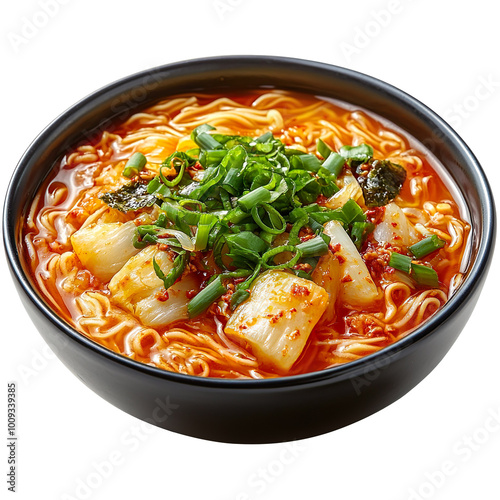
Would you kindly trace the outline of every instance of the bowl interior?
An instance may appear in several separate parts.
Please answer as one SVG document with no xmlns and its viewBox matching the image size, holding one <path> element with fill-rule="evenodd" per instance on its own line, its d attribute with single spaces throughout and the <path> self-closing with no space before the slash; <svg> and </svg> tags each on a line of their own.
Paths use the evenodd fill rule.
<svg viewBox="0 0 500 500">
<path fill-rule="evenodd" d="M 375 113 L 395 124 L 426 146 L 444 166 L 465 200 L 471 219 L 470 253 L 467 277 L 459 291 L 433 319 L 434 323 L 446 314 L 451 302 L 462 300 L 471 292 L 474 280 L 483 273 L 490 259 L 494 238 L 494 213 L 491 192 L 481 168 L 474 156 L 451 128 L 429 109 L 403 92 L 385 83 L 362 74 L 329 65 L 284 58 L 247 56 L 202 59 L 169 65 L 131 76 L 107 86 L 79 102 L 49 125 L 32 144 L 21 160 L 9 187 L 4 214 L 5 243 L 11 264 L 22 286 L 32 294 L 36 290 L 31 281 L 30 274 L 22 259 L 21 222 L 26 210 L 41 184 L 53 167 L 67 151 L 79 143 L 105 130 L 113 129 L 114 124 L 123 121 L 132 113 L 170 95 L 199 91 L 219 92 L 270 87 L 309 93 L 350 103 Z M 55 316 L 45 304 L 46 314 Z M 409 335 L 416 335 L 425 325 Z"/>
</svg>

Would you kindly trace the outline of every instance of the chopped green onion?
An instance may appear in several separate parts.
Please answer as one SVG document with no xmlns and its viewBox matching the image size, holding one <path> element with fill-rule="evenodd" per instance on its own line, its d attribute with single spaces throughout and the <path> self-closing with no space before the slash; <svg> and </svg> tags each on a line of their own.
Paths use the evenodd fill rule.
<svg viewBox="0 0 500 500">
<path fill-rule="evenodd" d="M 263 230 L 259 233 L 259 237 L 270 246 L 271 246 L 273 242 L 276 237 L 276 235 Z"/>
<path fill-rule="evenodd" d="M 177 185 L 181 180 L 184 174 L 185 170 L 188 165 L 190 159 L 185 153 L 181 153 L 175 152 L 166 159 L 162 164 L 159 171 L 159 176 L 162 182 L 168 187 L 173 187 Z M 170 168 L 172 167 L 176 170 L 177 174 L 175 178 L 171 180 L 166 179 L 162 172 L 162 170 L 167 167 Z"/>
<path fill-rule="evenodd" d="M 290 268 L 294 266 L 302 256 L 302 251 L 295 246 L 289 245 L 283 245 L 274 248 L 266 252 L 262 257 L 262 264 L 265 268 L 270 269 L 281 269 Z M 281 264 L 275 265 L 267 264 L 270 259 L 283 252 L 290 252 L 295 254 L 290 260 L 286 262 Z"/>
<path fill-rule="evenodd" d="M 332 149 L 321 139 L 318 139 L 317 146 L 317 150 L 320 155 L 326 160 L 330 155 L 332 153 Z"/>
<path fill-rule="evenodd" d="M 409 274 L 411 272 L 412 264 L 412 259 L 405 255 L 400 254 L 396 252 L 392 252 L 390 258 L 389 262 L 389 266 Z"/>
<path fill-rule="evenodd" d="M 345 166 L 353 168 L 363 162 L 372 160 L 373 150 L 369 145 L 343 146 L 338 154 L 320 138 L 317 142 L 317 155 L 289 148 L 270 131 L 257 138 L 217 133 L 212 125 L 202 124 L 192 131 L 191 138 L 198 146 L 186 152 L 176 151 L 165 159 L 158 175 L 147 184 L 137 182 L 147 198 L 140 206 L 161 205 L 161 213 L 155 224 L 139 226 L 134 233 L 133 246 L 140 248 L 161 242 L 179 254 L 173 270 L 165 276 L 155 260 L 154 265 L 156 274 L 168 284 L 189 260 L 189 252 L 212 250 L 215 263 L 225 274 L 212 276 L 205 289 L 190 304 L 190 315 L 197 315 L 225 291 L 222 280 L 239 276 L 250 276 L 238 286 L 231 299 L 233 308 L 248 298 L 250 285 L 263 269 L 291 269 L 296 275 L 311 279 L 310 273 L 294 268 L 297 263 L 310 263 L 314 269 L 320 256 L 328 251 L 329 239 L 323 232 L 323 225 L 334 219 L 340 222 L 359 250 L 374 227 L 367 220 L 360 206 L 353 200 L 348 200 L 341 209 L 331 210 L 317 204 L 318 196 L 330 197 L 339 190 L 336 180 Z M 434 282 L 430 271 L 415 271 L 410 257 L 392 254 L 391 263 L 404 269 L 417 279 L 418 275 L 428 273 L 427 282 Z M 433 236 L 409 248 L 417 258 L 442 246 L 442 241 Z M 123 175 L 135 175 L 147 164 L 144 156 L 137 152 L 128 161 Z M 299 235 L 304 228 L 315 237 L 301 243 Z M 276 255 L 286 253 L 289 262 L 275 265 Z M 277 248 L 271 248 L 278 234 L 286 235 Z M 196 165 L 195 175 L 187 170 Z M 172 175 L 165 175 L 169 167 Z"/>
<path fill-rule="evenodd" d="M 259 187 L 241 197 L 238 201 L 238 205 L 244 210 L 249 211 L 255 206 L 264 203 L 270 202 L 272 197 L 271 192 L 267 189 L 263 187 Z"/>
<path fill-rule="evenodd" d="M 207 150 L 219 149 L 223 146 L 209 134 L 207 132 L 203 132 L 198 134 L 194 142 L 201 148 Z"/>
<path fill-rule="evenodd" d="M 250 288 L 253 282 L 256 278 L 260 272 L 261 268 L 261 264 L 259 263 L 250 277 L 245 281 L 237 285 L 236 290 L 232 295 L 230 304 L 232 311 L 240 304 L 246 300 L 250 297 L 250 293 L 248 289 Z"/>
<path fill-rule="evenodd" d="M 216 300 L 226 292 L 226 288 L 222 284 L 221 275 L 218 275 L 207 287 L 202 290 L 189 302 L 187 307 L 189 316 L 190 318 L 194 318 L 202 313 Z"/>
<path fill-rule="evenodd" d="M 194 141 L 194 140 L 200 133 L 207 132 L 213 130 L 215 130 L 215 127 L 207 123 L 198 126 L 192 131 L 191 136 L 192 140 Z"/>
<path fill-rule="evenodd" d="M 335 178 L 339 176 L 343 169 L 345 162 L 345 158 L 338 153 L 334 152 L 328 156 L 323 163 L 321 167 L 328 170 L 331 174 L 335 176 Z"/>
<path fill-rule="evenodd" d="M 131 178 L 135 176 L 146 166 L 147 160 L 145 156 L 141 152 L 136 152 L 130 157 L 125 166 L 122 175 L 128 178 Z"/>
<path fill-rule="evenodd" d="M 300 229 L 304 226 L 309 222 L 309 218 L 306 211 L 304 215 L 299 218 L 294 222 L 289 234 L 289 245 L 296 245 L 300 243 L 299 235 Z"/>
<path fill-rule="evenodd" d="M 353 200 L 349 199 L 343 206 L 341 210 L 344 214 L 348 225 L 352 224 L 355 222 L 365 222 L 366 218 L 363 211 L 359 205 Z"/>
<path fill-rule="evenodd" d="M 433 269 L 429 267 L 422 265 L 412 263 L 411 268 L 411 275 L 415 280 L 418 284 L 429 287 L 436 288 L 439 286 L 439 282 L 437 272 Z"/>
<path fill-rule="evenodd" d="M 178 202 L 181 207 L 185 207 L 187 205 L 195 205 L 199 211 L 206 211 L 207 209 L 206 204 L 198 200 L 194 200 L 186 198 L 187 199 L 182 199 Z"/>
<path fill-rule="evenodd" d="M 317 236 L 297 245 L 296 248 L 301 251 L 302 254 L 301 257 L 314 257 L 323 255 L 327 253 L 329 249 L 328 245 L 321 236 Z"/>
<path fill-rule="evenodd" d="M 409 249 L 416 259 L 420 259 L 433 252 L 441 248 L 445 245 L 445 241 L 441 239 L 436 235 L 431 235 L 413 245 L 409 247 Z"/>
<path fill-rule="evenodd" d="M 191 139 L 201 148 L 205 150 L 213 150 L 222 148 L 221 144 L 209 134 L 207 132 L 215 129 L 216 128 L 208 124 L 202 124 L 194 129 L 191 134 Z"/>
<path fill-rule="evenodd" d="M 226 155 L 228 151 L 224 150 L 201 150 L 200 154 L 199 159 L 200 164 L 206 169 L 210 167 L 219 165 Z"/>
<path fill-rule="evenodd" d="M 341 222 L 343 225 L 347 226 L 348 224 L 346 216 L 342 209 L 337 209 L 333 210 L 329 210 L 321 212 L 314 212 L 310 214 L 310 219 L 318 223 L 322 226 L 329 221 L 334 220 Z"/>
<path fill-rule="evenodd" d="M 365 143 L 363 143 L 357 146 L 343 146 L 339 151 L 342 156 L 348 161 L 353 160 L 358 161 L 365 162 L 373 157 L 373 148 Z"/>
<path fill-rule="evenodd" d="M 271 131 L 268 131 L 256 139 L 255 142 L 260 143 L 264 143 L 268 141 L 273 138 L 273 135 Z"/>
<path fill-rule="evenodd" d="M 251 215 L 240 208 L 239 207 L 235 207 L 235 208 L 229 211 L 224 218 L 224 220 L 228 222 L 233 224 L 237 224 L 244 220 L 245 219 Z"/>
<path fill-rule="evenodd" d="M 194 243 L 194 251 L 201 251 L 206 249 L 208 243 L 209 233 L 216 221 L 212 214 L 202 213 L 198 225 Z"/>
<path fill-rule="evenodd" d="M 175 259 L 171 271 L 166 275 L 165 275 L 153 256 L 153 264 L 154 270 L 158 278 L 162 280 L 164 284 L 165 289 L 170 288 L 177 280 L 182 274 L 187 264 L 188 260 L 188 255 L 185 251 L 181 251 Z"/>
<path fill-rule="evenodd" d="M 275 235 L 280 234 L 284 232 L 286 228 L 286 223 L 284 219 L 278 211 L 270 205 L 265 203 L 259 206 L 254 206 L 251 211 L 251 214 L 255 222 L 262 230 Z M 270 222 L 270 226 L 266 225 L 262 220 L 258 211 L 262 209 L 266 213 Z"/>
<path fill-rule="evenodd" d="M 225 210 L 229 211 L 233 209 L 229 193 L 224 189 L 220 188 L 219 191 L 219 195 L 223 206 Z"/>
<path fill-rule="evenodd" d="M 303 153 L 298 155 L 294 155 L 291 160 L 291 164 L 292 164 L 294 168 L 314 172 L 318 171 L 321 167 L 321 163 L 319 159 L 315 155 L 311 154 L 305 154 Z"/>
<path fill-rule="evenodd" d="M 354 222 L 351 229 L 350 234 L 352 240 L 358 250 L 359 251 L 369 234 L 375 229 L 375 225 L 370 222 Z"/>
</svg>

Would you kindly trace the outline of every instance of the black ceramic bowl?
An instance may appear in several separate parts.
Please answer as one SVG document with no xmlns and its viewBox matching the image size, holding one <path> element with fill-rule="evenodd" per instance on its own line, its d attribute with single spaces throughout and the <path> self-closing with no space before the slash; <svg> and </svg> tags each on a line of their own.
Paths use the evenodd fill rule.
<svg viewBox="0 0 500 500">
<path fill-rule="evenodd" d="M 123 410 L 139 418 L 176 432 L 213 440 L 243 443 L 260 443 L 299 439 L 327 432 L 355 422 L 389 405 L 415 386 L 437 365 L 454 342 L 470 316 L 481 291 L 492 256 L 495 233 L 494 206 L 491 191 L 481 167 L 467 146 L 443 120 L 417 100 L 384 82 L 346 69 L 314 62 L 286 58 L 245 56 L 208 58 L 171 64 L 125 78 L 94 93 L 75 105 L 49 125 L 31 145 L 17 166 L 7 193 L 4 215 L 5 246 L 13 277 L 24 306 L 45 340 L 72 372 L 96 393 Z M 469 210 L 472 224 L 470 261 L 465 280 L 458 291 L 444 307 L 422 326 L 399 342 L 363 359 L 319 372 L 268 380 L 232 380 L 206 379 L 172 373 L 139 363 L 110 351 L 77 332 L 54 313 L 37 291 L 21 258 L 21 220 L 41 183 L 64 152 L 79 141 L 124 119 L 131 113 L 171 94 L 202 91 L 223 91 L 270 86 L 335 98 L 359 106 L 383 116 L 425 144 L 443 164 L 461 191 Z"/>
</svg>

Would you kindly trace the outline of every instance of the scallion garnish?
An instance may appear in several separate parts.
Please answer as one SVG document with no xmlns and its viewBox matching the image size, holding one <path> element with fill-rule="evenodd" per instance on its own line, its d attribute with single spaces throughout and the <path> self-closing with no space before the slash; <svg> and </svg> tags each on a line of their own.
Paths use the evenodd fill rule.
<svg viewBox="0 0 500 500">
<path fill-rule="evenodd" d="M 181 251 L 175 259 L 171 270 L 166 276 L 153 256 L 153 264 L 154 270 L 158 278 L 162 280 L 164 284 L 165 289 L 170 288 L 177 280 L 182 274 L 186 266 L 188 260 L 188 256 L 185 251 Z"/>
<path fill-rule="evenodd" d="M 412 259 L 405 255 L 400 254 L 396 252 L 392 252 L 389 261 L 389 266 L 401 271 L 405 272 L 409 274 L 411 270 Z"/>
<path fill-rule="evenodd" d="M 267 189 L 261 186 L 254 190 L 242 196 L 238 201 L 238 205 L 244 210 L 248 212 L 255 206 L 264 203 L 271 202 L 271 192 Z"/>
<path fill-rule="evenodd" d="M 436 235 L 432 235 L 427 237 L 415 244 L 409 247 L 410 252 L 413 254 L 416 259 L 420 259 L 441 248 L 445 245 L 445 241 L 440 238 Z"/>
<path fill-rule="evenodd" d="M 361 162 L 363 163 L 369 161 L 373 156 L 373 148 L 369 145 L 363 143 L 357 146 L 348 146 L 348 145 L 341 147 L 339 151 L 340 155 L 344 157 L 349 163 L 353 161 Z"/>
<path fill-rule="evenodd" d="M 262 257 L 261 261 L 264 268 L 269 269 L 282 269 L 291 268 L 296 265 L 298 261 L 302 255 L 302 251 L 296 246 L 288 245 L 283 245 L 274 248 L 266 252 Z M 269 261 L 274 258 L 278 255 L 285 252 L 295 253 L 290 260 L 280 264 L 270 264 Z"/>
<path fill-rule="evenodd" d="M 417 264 L 412 263 L 411 270 L 411 275 L 417 283 L 421 285 L 430 287 L 435 288 L 439 286 L 439 282 L 437 272 L 433 269 L 429 267 L 423 265 Z"/>
<path fill-rule="evenodd" d="M 280 234 L 284 232 L 286 228 L 286 223 L 284 219 L 278 211 L 269 204 L 264 203 L 259 206 L 254 206 L 251 211 L 251 214 L 255 222 L 260 228 L 268 233 L 275 235 Z M 264 212 L 267 216 L 269 222 L 269 226 L 264 222 L 261 217 L 260 211 Z"/>
<path fill-rule="evenodd" d="M 329 239 L 323 232 L 323 225 L 332 220 L 340 221 L 359 250 L 374 227 L 366 219 L 362 208 L 353 200 L 348 200 L 343 207 L 332 210 L 318 203 L 320 197 L 329 198 L 339 190 L 336 180 L 346 165 L 352 167 L 354 162 L 372 161 L 373 150 L 369 145 L 345 146 L 336 152 L 320 139 L 317 143 L 318 156 L 287 147 L 269 131 L 256 138 L 217 133 L 212 125 L 202 124 L 192 131 L 191 138 L 199 147 L 184 151 L 176 151 L 164 160 L 157 175 L 146 185 L 141 182 L 122 188 L 120 192 L 104 194 L 102 199 L 124 212 L 156 204 L 160 212 L 156 222 L 137 226 L 133 243 L 138 248 L 160 243 L 170 248 L 177 256 L 170 272 L 166 276 L 155 259 L 153 263 L 155 272 L 167 289 L 179 278 L 190 261 L 199 257 L 194 253 L 211 251 L 215 262 L 212 276 L 203 290 L 189 302 L 189 313 L 192 318 L 206 310 L 210 304 L 227 291 L 221 280 L 245 277 L 245 281 L 237 285 L 231 299 L 232 309 L 248 298 L 250 286 L 259 274 L 268 269 L 289 269 L 298 275 L 310 279 L 310 274 L 303 269 L 315 268 L 320 256 L 328 252 Z M 122 175 L 133 177 L 146 165 L 146 158 L 140 153 L 134 153 L 126 165 Z M 409 257 L 393 254 L 391 263 L 410 272 L 413 266 Z M 418 253 L 431 248 L 424 240 L 411 248 Z M 415 279 L 430 272 L 416 268 Z M 283 235 L 282 245 L 272 248 L 278 236 Z M 301 243 L 303 234 L 314 236 Z"/>
<path fill-rule="evenodd" d="M 141 152 L 136 152 L 130 157 L 125 166 L 122 175 L 128 178 L 131 178 L 135 176 L 146 166 L 147 160 L 145 156 Z"/>
<path fill-rule="evenodd" d="M 328 252 L 328 245 L 325 241 L 320 235 L 315 237 L 297 245 L 296 248 L 300 250 L 303 257 L 315 257 L 323 255 Z"/>
<path fill-rule="evenodd" d="M 394 268 L 409 274 L 415 281 L 417 283 L 424 286 L 435 288 L 439 286 L 439 281 L 437 272 L 433 268 L 423 265 L 414 263 L 410 257 L 396 252 L 392 252 L 389 262 L 389 265 Z"/>
<path fill-rule="evenodd" d="M 194 318 L 202 313 L 216 300 L 224 294 L 227 290 L 222 284 L 222 278 L 220 274 L 213 279 L 211 283 L 198 293 L 188 304 L 188 313 L 190 318 Z"/>
<path fill-rule="evenodd" d="M 332 151 L 328 145 L 320 138 L 317 143 L 317 150 L 320 155 L 326 160 L 330 155 Z"/>
<path fill-rule="evenodd" d="M 338 177 L 341 173 L 345 163 L 345 158 L 341 155 L 337 153 L 331 153 L 321 166 L 326 169 L 330 172 L 330 173 L 336 177 Z"/>
</svg>

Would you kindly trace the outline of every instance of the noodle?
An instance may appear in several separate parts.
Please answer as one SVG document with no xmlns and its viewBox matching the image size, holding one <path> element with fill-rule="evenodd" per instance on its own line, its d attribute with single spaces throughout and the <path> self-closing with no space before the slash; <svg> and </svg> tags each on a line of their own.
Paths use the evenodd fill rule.
<svg viewBox="0 0 500 500">
<path fill-rule="evenodd" d="M 133 152 L 140 151 L 148 157 L 148 167 L 139 175 L 145 180 L 157 175 L 161 162 L 175 150 L 186 150 L 193 147 L 188 135 L 198 125 L 209 123 L 223 133 L 258 136 L 270 130 L 288 146 L 313 154 L 319 138 L 338 150 L 343 145 L 356 145 L 366 142 L 373 147 L 375 158 L 388 159 L 403 166 L 409 176 L 396 201 L 420 235 L 437 235 L 447 243 L 434 257 L 433 266 L 439 274 L 441 289 L 418 289 L 386 272 L 387 260 L 383 252 L 367 248 L 364 257 L 372 277 L 382 292 L 382 298 L 376 310 L 355 310 L 340 306 L 334 323 L 320 323 L 313 331 L 303 353 L 290 371 L 290 375 L 328 368 L 372 354 L 403 337 L 435 313 L 447 300 L 450 289 L 456 289 L 461 280 L 460 269 L 470 228 L 442 180 L 430 165 L 424 152 L 413 149 L 406 137 L 382 124 L 364 111 L 346 109 L 322 99 L 281 91 L 254 92 L 228 97 L 197 95 L 171 98 L 133 115 L 111 133 L 105 130 L 95 142 L 80 146 L 63 158 L 58 169 L 32 201 L 24 225 L 24 255 L 40 292 L 54 310 L 79 331 L 103 346 L 136 360 L 170 371 L 206 377 L 239 378 L 265 378 L 277 376 L 272 370 L 262 367 L 247 346 L 237 344 L 225 335 L 223 327 L 227 319 L 223 307 L 210 308 L 207 313 L 191 321 L 171 324 L 166 328 L 147 327 L 112 301 L 108 287 L 85 269 L 71 247 L 70 236 L 78 230 L 99 222 L 126 222 L 134 219 L 132 214 L 118 213 L 98 198 L 100 194 L 117 189 L 125 183 L 121 173 L 126 161 Z"/>
</svg>

